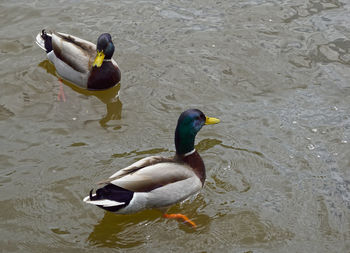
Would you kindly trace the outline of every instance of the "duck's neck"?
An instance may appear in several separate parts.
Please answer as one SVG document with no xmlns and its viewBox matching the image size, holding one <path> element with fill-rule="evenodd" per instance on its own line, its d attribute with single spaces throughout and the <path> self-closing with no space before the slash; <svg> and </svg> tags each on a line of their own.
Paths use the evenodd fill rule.
<svg viewBox="0 0 350 253">
<path fill-rule="evenodd" d="M 179 155 L 184 155 L 194 150 L 194 148 L 195 134 L 193 134 L 186 132 L 180 130 L 182 129 L 178 128 L 177 127 L 175 134 L 175 141 L 176 153 Z"/>
<path fill-rule="evenodd" d="M 185 128 L 178 127 L 176 128 L 175 135 L 176 157 L 183 162 L 189 165 L 193 170 L 201 181 L 203 186 L 206 176 L 204 163 L 198 152 L 195 150 L 194 145 L 195 140 L 196 132 L 192 131 L 187 131 L 189 130 Z"/>
</svg>

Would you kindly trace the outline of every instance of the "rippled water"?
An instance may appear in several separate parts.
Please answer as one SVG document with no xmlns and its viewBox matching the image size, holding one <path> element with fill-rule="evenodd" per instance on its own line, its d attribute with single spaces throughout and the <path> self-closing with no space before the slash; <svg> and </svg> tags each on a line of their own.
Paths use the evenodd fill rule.
<svg viewBox="0 0 350 253">
<path fill-rule="evenodd" d="M 350 247 L 350 70 L 350 5 L 348 1 L 326 0 L 164 1 L 96 1 L 1 1 L 0 74 L 1 79 L 0 110 L 1 147 L 0 160 L 0 201 L 1 207 L 0 248 L 5 252 L 170 252 L 348 252 Z M 169 156 L 174 154 L 173 134 L 177 118 L 182 111 L 192 107 L 199 108 L 208 115 L 220 118 L 223 123 L 203 128 L 197 138 L 197 147 L 207 166 L 207 183 L 199 195 L 173 207 L 171 211 L 185 213 L 199 225 L 195 231 L 185 224 L 172 220 L 164 220 L 155 209 L 123 217 L 83 204 L 82 199 L 97 182 L 136 160 L 152 154 Z M 64 88 L 67 102 L 57 101 L 58 83 L 53 66 L 46 60 L 44 52 L 34 44 L 35 35 L 43 28 L 66 32 L 95 42 L 101 32 L 111 32 L 116 48 L 115 58 L 122 69 L 122 83 L 106 92 L 87 92 L 66 84 Z"/>
</svg>

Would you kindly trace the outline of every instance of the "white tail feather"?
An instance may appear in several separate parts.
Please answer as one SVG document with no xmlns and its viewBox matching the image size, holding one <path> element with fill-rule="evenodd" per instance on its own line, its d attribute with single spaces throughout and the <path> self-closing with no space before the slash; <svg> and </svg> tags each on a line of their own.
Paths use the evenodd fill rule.
<svg viewBox="0 0 350 253">
<path fill-rule="evenodd" d="M 41 36 L 41 33 L 39 33 L 36 37 L 36 44 L 41 48 L 46 51 L 45 45 L 45 41 L 44 40 Z"/>
<path fill-rule="evenodd" d="M 122 205 L 126 204 L 123 202 L 119 202 L 111 200 L 106 199 L 100 200 L 90 200 L 90 196 L 88 196 L 84 198 L 83 201 L 89 204 L 97 205 L 105 207 L 109 207 Z"/>
</svg>

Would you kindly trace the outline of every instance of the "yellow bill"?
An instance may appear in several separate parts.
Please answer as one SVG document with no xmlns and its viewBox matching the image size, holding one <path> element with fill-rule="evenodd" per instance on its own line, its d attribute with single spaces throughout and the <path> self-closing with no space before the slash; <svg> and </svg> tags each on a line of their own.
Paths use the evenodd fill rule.
<svg viewBox="0 0 350 253">
<path fill-rule="evenodd" d="M 97 55 L 94 61 L 93 66 L 94 67 L 101 67 L 102 64 L 105 57 L 105 53 L 104 55 L 103 51 L 99 51 L 98 50 Z"/>
<path fill-rule="evenodd" d="M 206 117 L 205 125 L 216 124 L 220 122 L 220 120 L 216 118 L 212 117 Z"/>
</svg>

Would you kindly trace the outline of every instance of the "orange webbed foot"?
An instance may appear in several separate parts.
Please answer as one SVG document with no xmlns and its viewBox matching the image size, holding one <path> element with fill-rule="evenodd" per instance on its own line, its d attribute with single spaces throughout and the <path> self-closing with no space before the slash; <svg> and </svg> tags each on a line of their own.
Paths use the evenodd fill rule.
<svg viewBox="0 0 350 253">
<path fill-rule="evenodd" d="M 197 226 L 195 223 L 186 216 L 182 214 L 163 214 L 164 219 L 165 218 L 172 219 L 181 219 L 185 222 L 190 224 L 193 228 L 196 228 Z"/>
</svg>

